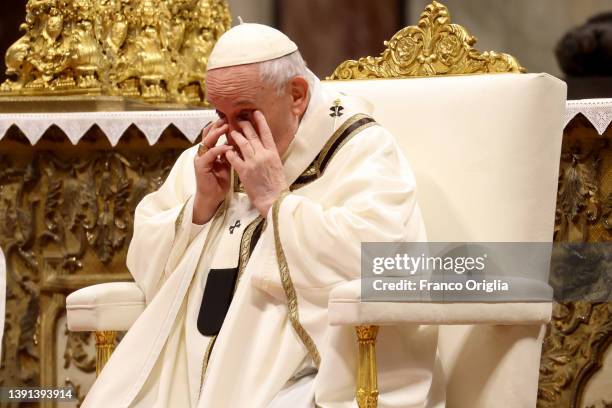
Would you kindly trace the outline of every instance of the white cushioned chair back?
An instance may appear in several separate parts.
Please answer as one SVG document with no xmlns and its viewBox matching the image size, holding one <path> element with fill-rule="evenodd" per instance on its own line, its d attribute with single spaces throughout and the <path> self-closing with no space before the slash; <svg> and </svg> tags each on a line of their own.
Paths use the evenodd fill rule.
<svg viewBox="0 0 612 408">
<path fill-rule="evenodd" d="M 394 135 L 411 163 L 417 182 L 417 195 L 430 241 L 445 242 L 548 242 L 552 240 L 559 164 L 566 98 L 566 83 L 546 74 L 495 74 L 426 78 L 325 81 L 324 85 L 367 99 L 374 104 L 373 117 Z M 543 327 L 441 326 L 439 337 L 440 357 L 447 380 L 447 407 L 488 408 L 494 406 L 535 407 Z"/>
<path fill-rule="evenodd" d="M 374 118 L 393 133 L 410 162 L 417 179 L 418 197 L 430 241 L 453 242 L 467 242 L 550 241 L 552 237 L 566 91 L 565 83 L 546 74 L 497 74 L 408 79 L 329 81 L 323 83 L 352 95 L 361 96 L 374 104 Z"/>
</svg>

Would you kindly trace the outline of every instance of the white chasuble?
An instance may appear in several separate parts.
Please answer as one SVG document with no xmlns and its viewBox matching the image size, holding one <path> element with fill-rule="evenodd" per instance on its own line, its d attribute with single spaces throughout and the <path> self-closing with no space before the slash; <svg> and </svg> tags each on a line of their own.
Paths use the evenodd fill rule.
<svg viewBox="0 0 612 408">
<path fill-rule="evenodd" d="M 323 91 L 317 80 L 307 110 L 283 160 L 285 176 L 291 186 L 264 218 L 258 215 L 245 193 L 234 187 L 211 221 L 196 231 L 191 222 L 195 178 L 193 164 L 197 146 L 181 154 L 161 189 L 144 198 L 136 210 L 133 238 L 128 253 L 128 268 L 146 295 L 147 308 L 124 337 L 86 397 L 83 408 L 146 408 L 179 407 L 204 408 L 355 407 L 356 337 L 352 327 L 330 327 L 327 322 L 328 293 L 338 285 L 360 277 L 360 242 L 424 241 L 426 236 L 416 198 L 414 175 L 393 137 L 370 117 L 363 101 Z M 443 379 L 435 375 L 437 328 L 417 325 L 400 328 L 382 327 L 378 335 L 379 407 L 443 407 L 443 397 L 433 391 Z M 212 270 L 239 269 L 229 308 L 217 335 L 203 336 L 198 329 L 202 297 Z"/>
</svg>

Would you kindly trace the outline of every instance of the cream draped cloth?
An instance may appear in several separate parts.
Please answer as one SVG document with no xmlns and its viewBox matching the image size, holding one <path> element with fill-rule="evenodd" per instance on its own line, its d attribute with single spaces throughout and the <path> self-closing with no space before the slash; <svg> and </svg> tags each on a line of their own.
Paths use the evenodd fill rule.
<svg viewBox="0 0 612 408">
<path fill-rule="evenodd" d="M 368 104 L 341 94 L 326 92 L 316 80 L 307 111 L 283 160 L 286 179 L 294 187 L 267 214 L 261 235 L 242 270 L 229 311 L 216 339 L 199 334 L 196 322 L 208 273 L 211 268 L 235 268 L 245 257 L 247 239 L 260 219 L 245 193 L 232 191 L 211 221 L 202 228 L 193 230 L 191 219 L 195 181 L 193 162 L 197 147 L 190 148 L 180 156 L 162 187 L 142 200 L 135 212 L 134 235 L 128 252 L 128 268 L 145 295 L 148 306 L 123 339 L 85 399 L 82 408 L 153 408 L 160 407 L 234 408 L 299 407 L 296 403 L 327 408 L 355 407 L 356 342 L 353 328 L 328 326 L 327 307 L 329 293 L 335 286 L 360 277 L 361 241 L 425 241 L 426 235 L 416 199 L 414 175 L 394 139 L 383 127 L 364 119 Z M 435 373 L 437 327 L 417 325 L 403 328 L 381 327 L 378 340 L 380 407 L 443 407 L 443 396 L 436 391 L 443 380 Z M 329 115 L 338 100 L 342 107 L 341 116 Z M 333 139 L 340 134 L 348 135 L 345 139 Z"/>
</svg>

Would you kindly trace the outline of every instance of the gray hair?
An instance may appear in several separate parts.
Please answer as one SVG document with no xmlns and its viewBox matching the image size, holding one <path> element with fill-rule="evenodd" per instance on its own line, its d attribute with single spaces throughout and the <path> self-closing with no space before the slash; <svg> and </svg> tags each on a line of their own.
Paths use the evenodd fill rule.
<svg viewBox="0 0 612 408">
<path fill-rule="evenodd" d="M 260 79 L 265 82 L 274 86 L 278 95 L 284 94 L 286 83 L 298 75 L 305 78 L 309 86 L 309 94 L 314 84 L 314 75 L 307 68 L 306 63 L 298 50 L 293 53 L 271 60 L 258 63 L 259 67 Z"/>
</svg>

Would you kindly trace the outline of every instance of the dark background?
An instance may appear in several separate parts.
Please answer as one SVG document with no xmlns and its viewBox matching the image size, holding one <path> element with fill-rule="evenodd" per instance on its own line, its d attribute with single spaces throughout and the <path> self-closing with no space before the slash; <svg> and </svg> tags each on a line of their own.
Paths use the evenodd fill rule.
<svg viewBox="0 0 612 408">
<path fill-rule="evenodd" d="M 381 1 L 359 0 L 277 0 L 275 4 L 275 14 L 276 26 L 296 42 L 310 69 L 320 78 L 328 77 L 341 62 L 361 56 L 378 56 L 384 49 L 383 42 L 391 38 L 397 31 L 405 26 L 405 2 L 400 0 L 387 0 Z M 312 25 L 313 20 L 318 23 L 315 30 Z"/>
<path fill-rule="evenodd" d="M 0 77 L 0 83 L 6 79 L 5 72 L 4 58 L 6 51 L 10 45 L 18 39 L 23 33 L 19 32 L 19 26 L 25 21 L 25 6 L 28 0 L 1 0 L 0 13 L 0 54 L 1 58 Z"/>
</svg>

